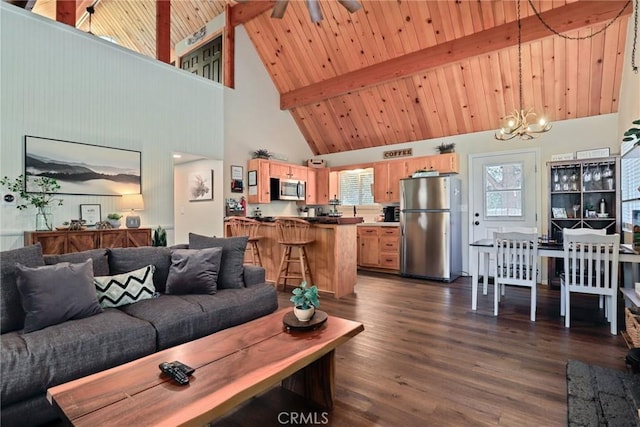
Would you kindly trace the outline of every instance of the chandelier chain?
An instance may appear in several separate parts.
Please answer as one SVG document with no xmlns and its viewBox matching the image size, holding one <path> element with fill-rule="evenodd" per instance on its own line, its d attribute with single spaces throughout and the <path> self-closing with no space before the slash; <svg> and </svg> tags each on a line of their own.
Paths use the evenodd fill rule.
<svg viewBox="0 0 640 427">
<path fill-rule="evenodd" d="M 519 80 L 519 96 L 520 110 L 523 110 L 523 85 L 522 80 L 523 82 L 522 71 L 522 56 L 521 49 L 522 51 L 521 34 L 521 14 L 520 10 L 521 0 L 517 0 L 517 16 L 518 38 L 518 58 Z"/>
<path fill-rule="evenodd" d="M 638 67 L 636 61 L 636 50 L 637 46 L 638 28 L 638 17 L 639 13 L 638 11 L 638 7 L 640 0 L 635 0 L 634 5 L 634 34 L 632 47 L 632 51 L 631 60 L 632 69 L 637 75 L 638 71 Z"/>
<path fill-rule="evenodd" d="M 575 37 L 560 33 L 543 20 L 540 14 L 533 3 L 532 0 L 528 0 L 529 5 L 533 10 L 536 16 L 545 27 L 549 30 L 556 35 L 565 39 L 572 40 L 584 40 L 592 38 L 608 29 L 622 14 L 627 7 L 633 0 L 628 0 L 622 8 L 614 18 L 610 21 L 601 29 L 587 36 L 577 36 Z M 637 0 L 635 8 L 637 12 Z M 637 21 L 637 13 L 636 15 L 636 23 Z"/>
</svg>

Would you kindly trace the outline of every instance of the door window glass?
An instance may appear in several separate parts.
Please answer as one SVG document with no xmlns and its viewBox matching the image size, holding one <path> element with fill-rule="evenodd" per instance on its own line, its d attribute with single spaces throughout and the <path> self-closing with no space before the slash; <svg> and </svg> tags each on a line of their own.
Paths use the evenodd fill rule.
<svg viewBox="0 0 640 427">
<path fill-rule="evenodd" d="M 484 165 L 484 178 L 485 200 L 484 209 L 485 218 L 492 217 L 523 217 L 523 195 L 522 191 L 523 187 L 523 163 L 510 163 L 495 165 Z"/>
</svg>

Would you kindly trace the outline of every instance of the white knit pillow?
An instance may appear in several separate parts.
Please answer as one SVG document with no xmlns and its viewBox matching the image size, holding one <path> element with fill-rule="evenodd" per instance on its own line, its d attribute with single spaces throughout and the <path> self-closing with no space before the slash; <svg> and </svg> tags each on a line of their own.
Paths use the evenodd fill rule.
<svg viewBox="0 0 640 427">
<path fill-rule="evenodd" d="M 130 272 L 112 276 L 102 276 L 94 277 L 94 284 L 96 288 L 99 303 L 104 308 L 117 307 L 137 302 L 143 300 L 153 298 L 156 292 L 153 282 L 153 276 L 155 269 L 154 265 L 147 266 Z"/>
</svg>

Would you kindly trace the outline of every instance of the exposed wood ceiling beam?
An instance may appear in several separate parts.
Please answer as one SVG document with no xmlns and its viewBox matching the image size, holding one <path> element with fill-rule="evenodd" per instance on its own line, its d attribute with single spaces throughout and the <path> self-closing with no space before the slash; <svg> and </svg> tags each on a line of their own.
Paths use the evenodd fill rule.
<svg viewBox="0 0 640 427">
<path fill-rule="evenodd" d="M 303 87 L 281 95 L 281 109 L 286 110 L 321 101 L 347 93 L 412 75 L 422 71 L 444 66 L 465 59 L 511 47 L 517 45 L 517 22 L 513 21 L 502 25 L 389 60 Z M 623 16 L 631 14 L 632 8 L 627 0 L 603 1 L 579 1 L 541 13 L 542 19 L 558 32 L 566 32 L 608 21 L 614 18 L 627 3 Z M 526 43 L 553 35 L 539 20 L 536 15 L 521 19 L 522 29 L 522 42 Z"/>
<path fill-rule="evenodd" d="M 167 63 L 167 64 L 171 62 L 171 0 L 156 0 L 156 58 L 161 61 Z"/>
<path fill-rule="evenodd" d="M 275 5 L 276 1 L 268 0 L 270 1 L 250 1 L 239 3 L 230 8 L 231 14 L 229 21 L 233 27 L 244 23 L 250 20 L 272 8 Z"/>
<path fill-rule="evenodd" d="M 75 27 L 76 21 L 76 1 L 62 0 L 56 0 L 56 21 Z"/>
<path fill-rule="evenodd" d="M 230 88 L 235 88 L 235 28 L 231 23 L 231 8 L 229 4 L 225 4 L 225 20 L 224 37 L 225 47 L 223 51 L 223 81 L 224 85 Z"/>
</svg>

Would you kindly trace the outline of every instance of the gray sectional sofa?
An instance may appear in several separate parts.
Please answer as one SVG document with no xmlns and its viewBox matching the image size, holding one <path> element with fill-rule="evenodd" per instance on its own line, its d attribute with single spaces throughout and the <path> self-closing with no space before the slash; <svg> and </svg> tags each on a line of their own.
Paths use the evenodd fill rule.
<svg viewBox="0 0 640 427">
<path fill-rule="evenodd" d="M 157 248 L 151 247 L 97 250 L 58 256 L 43 256 L 40 244 L 0 253 L 0 297 L 1 333 L 0 337 L 1 405 L 0 413 L 2 427 L 38 425 L 57 419 L 59 415 L 46 399 L 46 391 L 49 387 L 113 367 L 169 347 L 190 341 L 271 313 L 277 309 L 277 293 L 273 286 L 266 283 L 264 269 L 254 266 L 243 266 L 239 255 L 244 253 L 242 242 L 224 247 L 229 239 L 202 238 L 195 245 L 201 247 L 223 245 L 220 269 L 226 263 L 233 264 L 226 270 L 240 278 L 240 282 L 228 287 L 220 286 L 222 276 L 218 275 L 218 287 L 215 294 L 166 294 L 166 285 L 172 263 L 172 248 Z M 27 333 L 24 332 L 25 312 L 22 307 L 24 291 L 18 289 L 16 263 L 29 267 L 81 262 L 90 258 L 95 276 L 119 274 L 149 265 L 154 265 L 153 284 L 157 293 L 151 298 L 114 308 L 100 308 L 101 312 L 82 318 L 70 320 Z M 65 286 L 65 283 L 51 283 L 50 286 Z"/>
</svg>

